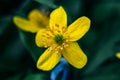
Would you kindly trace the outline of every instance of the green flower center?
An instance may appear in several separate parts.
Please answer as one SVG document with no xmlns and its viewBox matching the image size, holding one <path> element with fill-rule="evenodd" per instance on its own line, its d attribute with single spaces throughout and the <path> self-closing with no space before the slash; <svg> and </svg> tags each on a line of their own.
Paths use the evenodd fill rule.
<svg viewBox="0 0 120 80">
<path fill-rule="evenodd" d="M 54 39 L 57 44 L 62 44 L 64 40 L 63 36 L 60 34 L 56 34 L 58 35 L 55 35 Z"/>
</svg>

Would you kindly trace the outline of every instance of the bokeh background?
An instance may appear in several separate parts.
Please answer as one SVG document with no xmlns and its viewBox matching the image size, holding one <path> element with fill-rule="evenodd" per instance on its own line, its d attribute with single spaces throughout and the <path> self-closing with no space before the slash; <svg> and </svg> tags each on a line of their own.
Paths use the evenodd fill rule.
<svg viewBox="0 0 120 80">
<path fill-rule="evenodd" d="M 120 59 L 116 58 L 115 54 L 120 51 L 120 0 L 0 0 L 0 80 L 120 80 Z M 34 9 L 38 9 L 49 14 L 52 10 L 56 8 L 61 5 L 65 8 L 68 16 L 68 25 L 72 23 L 73 21 L 82 16 L 86 16 L 90 18 L 91 20 L 91 26 L 89 32 L 80 40 L 78 42 L 81 47 L 88 57 L 88 62 L 86 66 L 82 69 L 77 69 L 73 67 L 67 63 L 63 60 L 52 70 L 50 71 L 42 71 L 37 69 L 36 66 L 36 62 L 38 58 L 42 53 L 45 49 L 38 48 L 35 44 L 34 40 L 35 34 L 23 31 L 17 28 L 15 24 L 13 22 L 13 17 L 17 15 L 20 16 L 27 18 L 28 13 L 32 10 Z"/>
</svg>

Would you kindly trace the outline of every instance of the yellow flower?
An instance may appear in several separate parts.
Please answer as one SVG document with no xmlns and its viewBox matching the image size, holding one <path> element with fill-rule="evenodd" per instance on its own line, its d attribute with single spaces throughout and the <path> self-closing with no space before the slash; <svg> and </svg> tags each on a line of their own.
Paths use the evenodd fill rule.
<svg viewBox="0 0 120 80">
<path fill-rule="evenodd" d="M 120 52 L 117 52 L 116 55 L 117 58 L 120 59 Z"/>
<path fill-rule="evenodd" d="M 43 13 L 36 9 L 35 9 L 31 11 L 28 16 L 28 20 L 23 18 L 19 16 L 14 16 L 13 19 L 14 23 L 21 29 L 25 31 L 26 31 L 30 32 L 35 33 L 41 29 L 46 28 L 47 25 L 48 27 L 49 21 L 49 17 L 48 19 L 47 15 L 43 14 Z"/>
<path fill-rule="evenodd" d="M 37 34 L 35 39 L 37 46 L 42 47 L 49 48 L 45 50 L 45 51 L 40 57 L 37 62 L 37 68 L 39 69 L 46 70 L 50 70 L 55 67 L 55 66 L 59 61 L 62 55 L 72 66 L 73 66 L 79 69 L 80 69 L 85 66 L 86 62 L 87 62 L 87 58 L 83 51 L 81 49 L 76 41 L 83 37 L 84 34 L 89 30 L 90 24 L 90 20 L 86 17 L 84 16 L 79 18 L 74 22 L 67 28 L 67 17 L 66 13 L 62 7 L 58 7 L 60 8 L 55 9 L 50 15 L 49 27 L 45 29 L 40 30 Z"/>
</svg>

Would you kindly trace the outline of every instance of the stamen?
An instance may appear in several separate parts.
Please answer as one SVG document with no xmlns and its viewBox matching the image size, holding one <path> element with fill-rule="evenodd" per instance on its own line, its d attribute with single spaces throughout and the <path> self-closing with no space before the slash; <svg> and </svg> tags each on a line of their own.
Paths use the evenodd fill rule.
<svg viewBox="0 0 120 80">
<path fill-rule="evenodd" d="M 48 38 L 53 37 L 47 33 L 46 34 L 47 39 Z"/>
<path fill-rule="evenodd" d="M 57 24 L 54 25 L 57 27 L 59 27 L 59 25 Z"/>
<path fill-rule="evenodd" d="M 59 31 L 58 29 L 58 33 L 61 33 L 60 29 Z"/>
<path fill-rule="evenodd" d="M 67 31 L 67 28 L 64 26 L 62 26 L 62 29 L 63 33 Z"/>
<path fill-rule="evenodd" d="M 52 36 L 47 36 L 45 37 L 50 38 Z"/>
<path fill-rule="evenodd" d="M 58 50 L 58 46 L 54 46 L 53 50 L 54 49 L 56 52 Z"/>
<path fill-rule="evenodd" d="M 54 35 L 54 27 L 52 26 L 53 27 L 49 27 L 49 31 Z"/>
<path fill-rule="evenodd" d="M 67 44 L 65 43 L 61 44 L 64 46 Z"/>
<path fill-rule="evenodd" d="M 69 40 L 64 41 L 67 42 L 69 42 Z"/>
<path fill-rule="evenodd" d="M 49 46 L 46 45 L 43 47 L 47 48 Z"/>
<path fill-rule="evenodd" d="M 56 51 L 57 55 L 59 52 L 60 51 Z"/>
<path fill-rule="evenodd" d="M 60 50 L 63 50 L 63 47 L 60 47 Z"/>
<path fill-rule="evenodd" d="M 64 46 L 62 47 L 68 47 L 69 45 L 68 44 L 64 42 L 62 45 Z"/>
<path fill-rule="evenodd" d="M 63 47 L 68 47 L 70 45 L 67 44 Z"/>
<path fill-rule="evenodd" d="M 50 51 L 54 49 L 51 47 L 49 47 L 48 50 L 50 50 Z"/>
</svg>

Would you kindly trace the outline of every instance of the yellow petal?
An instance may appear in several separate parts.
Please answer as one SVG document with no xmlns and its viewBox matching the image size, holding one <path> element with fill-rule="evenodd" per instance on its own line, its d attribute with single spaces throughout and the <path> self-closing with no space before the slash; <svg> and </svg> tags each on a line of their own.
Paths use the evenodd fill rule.
<svg viewBox="0 0 120 80">
<path fill-rule="evenodd" d="M 17 16 L 16 15 L 13 19 L 14 22 L 17 26 L 18 27 L 23 30 L 26 31 L 34 33 L 38 31 L 39 29 L 37 26 L 31 23 L 27 20 L 21 17 Z"/>
<path fill-rule="evenodd" d="M 50 24 L 49 24 L 51 28 L 52 30 L 53 28 L 53 27 L 57 26 L 62 27 L 66 27 L 67 25 L 67 17 L 66 13 L 63 8 L 63 7 L 60 6 L 60 7 L 52 11 L 52 13 L 50 15 Z"/>
<path fill-rule="evenodd" d="M 78 40 L 83 37 L 88 30 L 89 30 L 90 26 L 90 19 L 84 16 L 79 18 L 77 20 L 71 24 L 68 28 L 67 34 L 69 34 L 70 40 L 70 41 L 74 41 Z"/>
<path fill-rule="evenodd" d="M 37 46 L 42 47 L 47 47 L 51 45 L 52 44 L 54 44 L 54 41 L 53 36 L 50 31 L 49 31 L 46 29 L 42 29 L 38 32 L 37 33 L 35 39 Z"/>
<path fill-rule="evenodd" d="M 37 62 L 37 68 L 43 70 L 47 71 L 50 70 L 55 67 L 56 64 L 60 61 L 61 55 L 60 53 L 57 53 L 53 50 L 47 49 L 40 57 Z"/>
<path fill-rule="evenodd" d="M 44 28 L 49 25 L 49 17 L 48 19 L 47 14 L 43 14 L 43 13 L 36 9 L 34 10 L 32 10 L 29 14 L 28 19 L 29 17 L 30 22 L 34 23 L 36 25 L 41 28 Z"/>
<path fill-rule="evenodd" d="M 117 58 L 120 59 L 120 52 L 117 52 L 116 55 Z"/>
<path fill-rule="evenodd" d="M 87 62 L 87 58 L 85 54 L 81 49 L 77 43 L 78 42 L 73 42 L 71 43 L 68 44 L 68 47 L 65 48 L 62 53 L 64 57 L 70 64 L 79 69 L 83 68 Z"/>
</svg>

